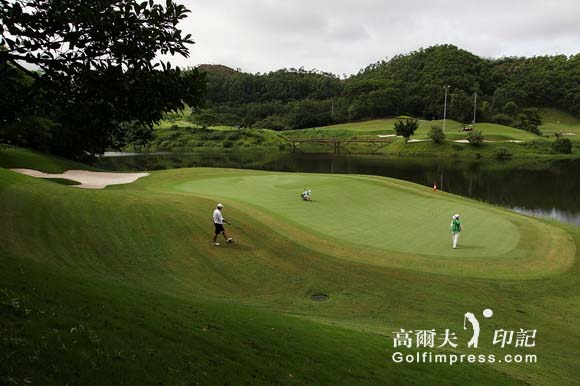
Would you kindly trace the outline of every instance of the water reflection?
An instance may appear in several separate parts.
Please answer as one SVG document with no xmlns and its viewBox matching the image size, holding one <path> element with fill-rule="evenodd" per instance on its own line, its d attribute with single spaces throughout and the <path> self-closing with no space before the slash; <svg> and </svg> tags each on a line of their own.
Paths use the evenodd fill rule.
<svg viewBox="0 0 580 386">
<path fill-rule="evenodd" d="M 541 209 L 531 209 L 520 207 L 513 207 L 509 208 L 519 213 L 539 217 L 565 222 L 579 226 L 580 226 L 580 212 L 572 212 L 561 210 L 554 208 L 549 210 Z"/>
</svg>

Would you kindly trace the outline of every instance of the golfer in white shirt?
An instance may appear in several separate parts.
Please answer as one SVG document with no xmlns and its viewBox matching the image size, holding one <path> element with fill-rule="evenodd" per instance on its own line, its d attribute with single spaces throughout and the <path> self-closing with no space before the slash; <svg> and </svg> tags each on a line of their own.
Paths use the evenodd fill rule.
<svg viewBox="0 0 580 386">
<path fill-rule="evenodd" d="M 221 244 L 217 242 L 217 238 L 220 233 L 225 237 L 227 243 L 231 243 L 233 239 L 227 236 L 223 223 L 230 224 L 229 222 L 224 219 L 221 210 L 223 209 L 223 205 L 220 203 L 218 203 L 216 208 L 213 212 L 213 217 L 215 232 L 213 239 L 213 245 L 218 246 Z"/>
</svg>

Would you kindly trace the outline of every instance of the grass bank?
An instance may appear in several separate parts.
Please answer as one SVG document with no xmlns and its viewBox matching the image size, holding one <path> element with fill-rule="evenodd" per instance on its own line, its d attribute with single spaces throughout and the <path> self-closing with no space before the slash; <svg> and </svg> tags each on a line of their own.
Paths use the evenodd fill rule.
<svg viewBox="0 0 580 386">
<path fill-rule="evenodd" d="M 128 145 L 127 150 L 133 151 L 136 150 L 152 152 L 159 151 L 184 151 L 213 150 L 229 150 L 233 149 L 242 150 L 246 149 L 261 150 L 284 149 L 287 141 L 280 133 L 271 130 L 259 129 L 239 129 L 228 127 L 216 127 L 206 128 L 196 127 L 190 124 L 187 126 L 174 125 L 158 127 L 155 132 L 155 137 L 145 148 L 136 148 Z"/>
</svg>

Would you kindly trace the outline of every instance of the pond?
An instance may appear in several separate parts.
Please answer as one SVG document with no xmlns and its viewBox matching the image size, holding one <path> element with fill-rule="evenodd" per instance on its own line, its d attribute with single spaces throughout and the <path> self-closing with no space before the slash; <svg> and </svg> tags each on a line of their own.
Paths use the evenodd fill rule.
<svg viewBox="0 0 580 386">
<path fill-rule="evenodd" d="M 154 154 L 108 153 L 96 160 L 93 165 L 100 168 L 119 171 L 152 170 L 185 167 L 222 167 L 294 172 L 321 173 L 362 174 L 385 176 L 409 181 L 428 186 L 436 184 L 438 189 L 508 208 L 518 212 L 561 221 L 580 226 L 580 160 L 484 161 L 467 161 L 455 159 L 431 159 L 391 158 L 381 155 L 292 154 L 276 152 L 204 152 L 200 153 L 158 153 Z"/>
</svg>

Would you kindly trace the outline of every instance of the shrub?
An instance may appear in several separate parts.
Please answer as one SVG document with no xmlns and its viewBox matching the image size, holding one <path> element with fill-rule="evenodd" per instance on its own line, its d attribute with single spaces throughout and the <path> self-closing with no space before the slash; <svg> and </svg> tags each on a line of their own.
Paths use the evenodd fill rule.
<svg viewBox="0 0 580 386">
<path fill-rule="evenodd" d="M 430 132 L 428 133 L 428 137 L 433 140 L 434 143 L 441 144 L 445 141 L 445 134 L 440 126 L 432 126 Z"/>
<path fill-rule="evenodd" d="M 495 151 L 495 158 L 498 160 L 508 160 L 513 158 L 513 154 L 511 150 L 504 146 L 500 146 L 502 147 L 498 147 Z"/>
<path fill-rule="evenodd" d="M 558 137 L 552 144 L 552 148 L 555 152 L 568 154 L 571 153 L 572 149 L 572 142 L 567 138 Z"/>
<path fill-rule="evenodd" d="M 483 132 L 476 130 L 473 131 L 468 133 L 467 136 L 467 140 L 470 144 L 474 146 L 478 146 L 482 144 L 484 140 Z"/>
<path fill-rule="evenodd" d="M 261 120 L 256 122 L 253 126 L 259 128 L 264 128 L 273 130 L 280 131 L 284 130 L 288 128 L 288 124 L 285 118 L 281 116 L 277 115 L 271 115 Z"/>
<path fill-rule="evenodd" d="M 228 148 L 232 147 L 234 143 L 232 143 L 234 142 L 230 140 L 227 140 L 223 141 L 222 145 L 224 148 Z"/>
</svg>

